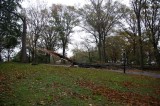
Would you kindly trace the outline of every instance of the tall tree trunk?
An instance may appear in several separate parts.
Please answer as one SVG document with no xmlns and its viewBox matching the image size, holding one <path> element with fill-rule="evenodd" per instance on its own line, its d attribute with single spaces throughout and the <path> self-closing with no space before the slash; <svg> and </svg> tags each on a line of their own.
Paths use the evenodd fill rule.
<svg viewBox="0 0 160 106">
<path fill-rule="evenodd" d="M 0 48 L 0 62 L 4 61 L 2 59 L 2 55 L 1 54 L 2 50 Z"/>
<path fill-rule="evenodd" d="M 29 47 L 28 51 L 29 49 L 29 53 L 28 60 L 30 64 L 31 61 L 31 49 Z"/>
<path fill-rule="evenodd" d="M 25 63 L 27 62 L 27 58 L 26 49 L 26 35 L 27 31 L 25 30 L 27 30 L 26 17 L 24 17 L 23 20 L 23 29 L 22 42 L 22 62 Z"/>
<path fill-rule="evenodd" d="M 151 36 L 152 36 L 152 39 L 151 41 L 154 49 L 154 55 L 155 55 L 156 61 L 158 66 L 160 66 L 160 51 L 158 50 L 158 42 L 155 37 L 156 36 L 156 31 L 154 30 L 155 28 L 153 27 L 154 26 L 152 22 L 151 33 L 152 35 Z M 158 38 L 159 38 L 160 35 L 159 35 L 160 34 L 160 31 L 158 32 L 158 38 L 157 38 L 159 40 Z M 153 21 L 152 21 L 153 22 Z"/>
<path fill-rule="evenodd" d="M 144 63 L 143 58 L 143 46 L 141 32 L 141 27 L 140 14 L 137 14 L 137 25 L 138 29 L 139 41 L 139 50 L 140 58 L 139 56 L 140 61 L 139 59 L 140 63 L 140 66 L 142 70 L 144 67 L 143 61 Z"/>
<path fill-rule="evenodd" d="M 0 62 L 2 62 L 2 57 L 0 52 Z"/>
<path fill-rule="evenodd" d="M 32 61 L 31 59 L 32 63 L 34 60 L 34 47 L 33 50 L 31 52 L 31 56 L 32 58 L 31 57 Z"/>
<path fill-rule="evenodd" d="M 37 51 L 36 53 L 37 49 L 37 40 L 35 40 L 34 43 L 34 48 L 33 52 L 34 50 L 33 55 L 33 63 L 31 64 L 36 65 L 37 63 Z"/>
<path fill-rule="evenodd" d="M 102 62 L 102 54 L 101 47 L 101 43 L 99 43 L 98 46 L 98 52 L 99 58 L 99 62 Z"/>
<path fill-rule="evenodd" d="M 143 61 L 143 45 L 141 31 L 141 10 L 143 6 L 143 2 L 142 4 L 143 0 L 133 0 L 132 2 L 134 10 L 136 17 L 137 23 L 138 35 L 139 39 L 138 37 L 139 45 L 139 56 L 140 54 L 139 58 L 140 66 L 142 70 L 144 68 Z"/>
<path fill-rule="evenodd" d="M 0 64 L 2 62 L 2 58 L 1 51 L 0 49 Z"/>
<path fill-rule="evenodd" d="M 151 65 L 151 59 L 152 61 L 151 56 L 151 50 L 149 50 L 148 59 L 148 64 Z"/>
<path fill-rule="evenodd" d="M 91 53 L 88 49 L 88 54 L 89 62 L 91 63 L 92 62 Z"/>
<path fill-rule="evenodd" d="M 50 63 L 50 54 L 46 54 L 46 63 Z"/>
<path fill-rule="evenodd" d="M 156 44 L 154 46 L 154 52 L 156 60 L 158 66 L 160 66 L 160 53 Z"/>
<path fill-rule="evenodd" d="M 157 48 L 156 53 L 156 61 L 158 65 L 159 67 L 160 65 L 160 54 Z"/>
<path fill-rule="evenodd" d="M 136 34 L 134 34 L 133 45 L 133 54 L 135 58 L 136 55 Z"/>
<path fill-rule="evenodd" d="M 9 63 L 10 59 L 10 49 L 7 49 L 7 53 L 8 51 L 7 56 L 7 60 Z"/>
<path fill-rule="evenodd" d="M 106 41 L 105 35 L 104 34 L 103 43 L 103 61 L 106 62 L 106 43 L 105 45 Z"/>
<path fill-rule="evenodd" d="M 134 65 L 137 59 L 136 56 L 136 42 L 134 37 L 133 44 L 133 60 L 132 60 L 134 63 Z"/>
<path fill-rule="evenodd" d="M 37 47 L 37 40 L 35 43 L 35 47 L 34 56 L 34 60 L 37 65 L 37 49 L 36 51 Z"/>
<path fill-rule="evenodd" d="M 66 51 L 65 45 L 63 45 L 63 57 L 65 57 L 65 49 Z M 63 60 L 63 64 L 65 64 L 65 60 Z"/>
<path fill-rule="evenodd" d="M 102 44 L 101 35 L 99 33 L 99 39 L 98 48 L 99 60 L 101 63 L 102 61 Z"/>
</svg>

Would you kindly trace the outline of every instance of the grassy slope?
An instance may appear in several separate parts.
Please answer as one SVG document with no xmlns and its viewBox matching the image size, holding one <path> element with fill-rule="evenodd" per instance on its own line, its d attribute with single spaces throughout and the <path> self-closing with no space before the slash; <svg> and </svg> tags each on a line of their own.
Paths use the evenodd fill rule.
<svg viewBox="0 0 160 106">
<path fill-rule="evenodd" d="M 33 105 L 35 106 L 40 105 L 53 106 L 51 105 L 66 106 L 89 106 L 120 105 L 124 105 L 128 104 L 133 105 L 160 105 L 160 79 L 156 79 L 148 77 L 131 75 L 127 75 L 119 73 L 112 72 L 94 69 L 75 68 L 63 67 L 56 67 L 48 65 L 39 65 L 33 66 L 29 64 L 8 63 L 0 64 L 0 105 L 4 105 L 27 106 Z"/>
</svg>

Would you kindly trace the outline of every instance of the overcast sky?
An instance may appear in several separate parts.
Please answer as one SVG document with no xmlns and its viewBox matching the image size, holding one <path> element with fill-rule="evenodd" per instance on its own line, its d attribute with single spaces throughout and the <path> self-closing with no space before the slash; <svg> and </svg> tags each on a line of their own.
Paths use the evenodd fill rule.
<svg viewBox="0 0 160 106">
<path fill-rule="evenodd" d="M 24 0 L 22 4 L 24 6 L 22 7 L 27 7 L 29 2 L 30 5 L 36 2 L 46 2 L 48 6 L 51 6 L 54 2 L 54 4 L 58 4 L 71 5 L 82 5 L 86 4 L 89 0 Z M 129 0 L 116 0 L 124 4 L 128 5 L 129 4 Z"/>
<path fill-rule="evenodd" d="M 24 0 L 22 3 L 22 7 L 25 8 L 26 8 L 31 5 L 38 4 L 42 2 L 45 2 L 49 8 L 52 4 L 60 4 L 67 5 L 78 6 L 82 6 L 88 2 L 90 0 Z M 83 39 L 86 35 L 86 33 L 84 32 L 75 32 L 74 34 L 73 32 L 71 39 L 72 39 L 71 43 L 73 44 L 69 44 L 69 48 L 67 52 L 68 57 L 69 56 L 72 56 L 72 49 L 75 48 L 76 43 L 78 46 L 78 42 L 82 41 L 82 37 Z M 122 1 L 116 0 L 124 4 L 129 5 L 129 0 L 120 0 Z M 62 51 L 60 50 L 59 52 L 61 53 Z"/>
</svg>

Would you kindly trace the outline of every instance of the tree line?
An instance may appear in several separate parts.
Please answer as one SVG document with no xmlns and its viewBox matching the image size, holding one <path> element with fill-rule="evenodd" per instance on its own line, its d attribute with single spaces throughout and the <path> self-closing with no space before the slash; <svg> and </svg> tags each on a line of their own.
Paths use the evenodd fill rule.
<svg viewBox="0 0 160 106">
<path fill-rule="evenodd" d="M 107 0 L 89 0 L 89 3 L 84 5 L 83 7 L 69 6 L 58 4 L 53 4 L 49 9 L 43 4 L 36 5 L 23 9 L 20 4 L 21 0 L 12 0 L 12 2 L 9 0 L 2 0 L 0 3 L 1 5 L 0 10 L 1 14 L 0 19 L 1 24 L 0 29 L 1 36 L 0 41 L 0 52 L 7 51 L 8 59 L 13 48 L 18 45 L 22 45 L 19 55 L 22 62 L 31 61 L 35 63 L 38 61 L 38 57 L 42 54 L 37 53 L 37 48 L 44 48 L 55 51 L 61 47 L 63 56 L 67 55 L 66 54 L 66 49 L 68 48 L 68 44 L 71 43 L 71 36 L 74 32 L 74 28 L 77 26 L 85 31 L 86 36 L 81 43 L 76 46 L 80 46 L 80 48 L 76 47 L 73 51 L 73 58 L 77 61 L 94 63 L 95 62 L 106 63 L 110 62 L 115 63 L 121 62 L 122 58 L 122 54 L 125 53 L 128 66 L 132 64 L 139 65 L 142 69 L 145 64 L 150 64 L 154 62 L 158 65 L 160 65 L 160 49 L 158 45 L 160 38 L 160 0 L 130 0 L 130 6 L 127 6 L 117 1 Z M 45 56 L 46 62 L 50 62 L 50 57 L 47 53 Z M 21 12 L 17 11 L 18 8 Z M 2 55 L 0 58 L 2 61 Z"/>
</svg>

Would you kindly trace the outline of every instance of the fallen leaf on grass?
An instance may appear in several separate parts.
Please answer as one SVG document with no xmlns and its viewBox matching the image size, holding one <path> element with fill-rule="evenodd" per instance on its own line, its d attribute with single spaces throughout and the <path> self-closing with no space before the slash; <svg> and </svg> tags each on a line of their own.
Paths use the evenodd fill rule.
<svg viewBox="0 0 160 106">
<path fill-rule="evenodd" d="M 111 89 L 103 86 L 97 85 L 92 82 L 82 81 L 77 81 L 77 84 L 82 87 L 84 87 L 90 89 L 93 93 L 93 95 L 102 95 L 106 97 L 107 99 L 117 102 L 121 102 L 122 104 L 122 102 L 126 104 L 135 105 L 135 106 L 137 105 L 141 106 L 142 105 L 148 106 L 153 105 L 157 106 L 160 105 L 160 100 L 151 96 L 145 95 L 147 96 L 145 96 L 138 94 L 130 92 L 121 92 L 117 90 Z"/>
<path fill-rule="evenodd" d="M 0 77 L 0 93 L 4 92 L 5 88 L 4 81 L 6 80 L 5 76 L 1 74 Z"/>
<path fill-rule="evenodd" d="M 131 88 L 135 86 L 132 82 L 128 82 L 124 81 L 126 82 L 122 82 L 122 84 L 124 87 Z"/>
<path fill-rule="evenodd" d="M 80 94 L 75 92 L 71 92 L 69 93 L 70 95 L 71 96 L 75 98 L 78 98 L 82 100 L 87 100 L 91 98 L 92 97 L 82 94 Z"/>
<path fill-rule="evenodd" d="M 36 104 L 38 105 L 45 105 L 47 104 L 43 101 L 41 101 Z"/>
<path fill-rule="evenodd" d="M 155 94 L 156 94 L 160 96 L 160 89 L 156 89 Z"/>
</svg>

